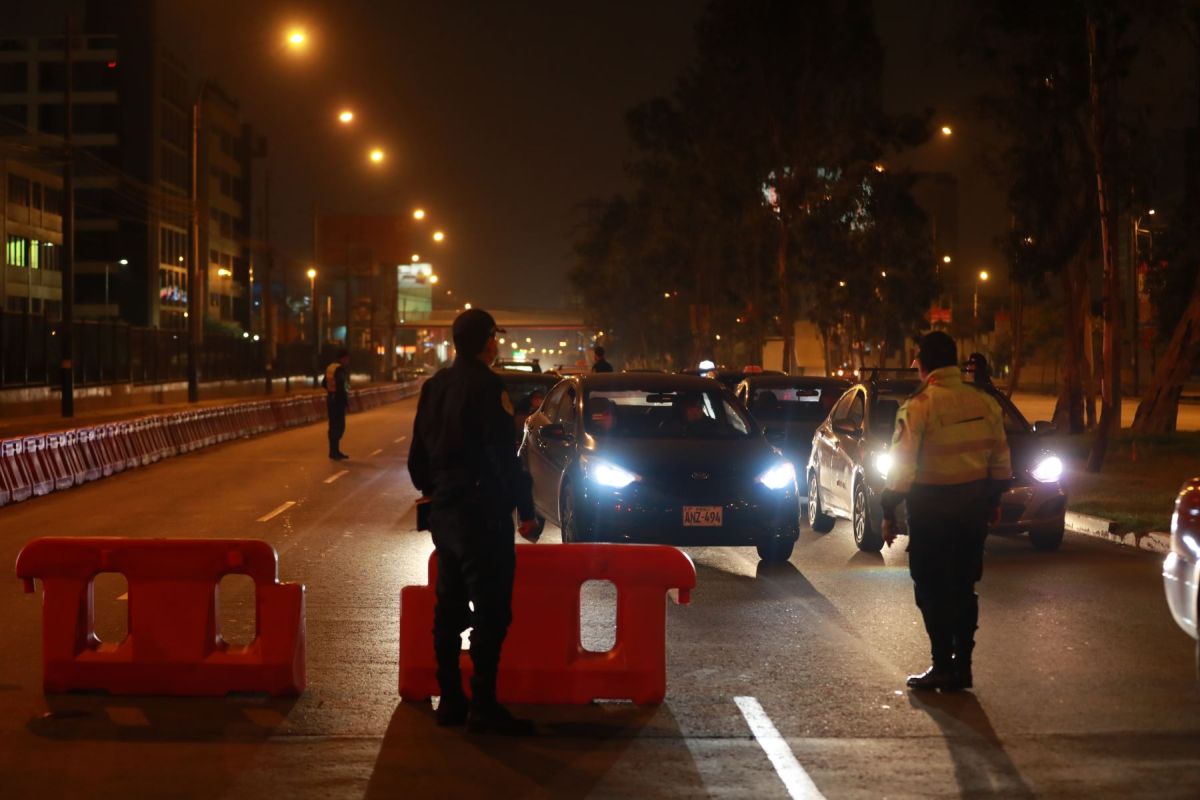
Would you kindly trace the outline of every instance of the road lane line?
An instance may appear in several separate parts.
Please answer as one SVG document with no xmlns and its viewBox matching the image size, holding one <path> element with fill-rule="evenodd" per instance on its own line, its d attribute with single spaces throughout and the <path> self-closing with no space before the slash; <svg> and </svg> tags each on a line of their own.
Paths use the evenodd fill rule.
<svg viewBox="0 0 1200 800">
<path fill-rule="evenodd" d="M 824 796 L 815 785 L 757 700 L 753 697 L 742 696 L 733 698 L 756 739 L 770 760 L 789 794 L 795 800 L 825 800 Z"/>
<path fill-rule="evenodd" d="M 324 480 L 324 483 L 331 484 L 343 476 L 348 474 L 349 470 L 343 470 L 339 472 L 332 475 Z"/>
<path fill-rule="evenodd" d="M 375 450 L 369 454 L 369 457 L 373 457 L 382 453 L 384 449 L 380 448 Z"/>
<path fill-rule="evenodd" d="M 258 522 L 267 522 L 290 508 L 296 504 L 296 501 L 289 501 L 291 500 L 285 502 L 270 512 L 262 516 L 257 519 Z"/>
<path fill-rule="evenodd" d="M 394 440 L 394 444 L 399 444 L 403 442 L 407 439 L 407 436 L 402 436 Z"/>
</svg>

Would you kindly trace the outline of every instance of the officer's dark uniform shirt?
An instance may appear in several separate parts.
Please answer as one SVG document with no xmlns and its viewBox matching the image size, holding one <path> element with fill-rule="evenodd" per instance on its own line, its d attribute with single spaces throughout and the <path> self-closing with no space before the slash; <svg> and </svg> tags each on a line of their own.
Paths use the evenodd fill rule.
<svg viewBox="0 0 1200 800">
<path fill-rule="evenodd" d="M 522 520 L 534 519 L 534 511 L 530 485 L 517 460 L 512 406 L 501 378 L 476 357 L 458 357 L 451 367 L 440 370 L 422 388 L 414 428 L 414 440 L 408 457 L 408 467 L 413 484 L 423 495 L 432 497 L 435 506 L 463 503 L 478 504 L 498 513 L 509 513 L 516 506 Z"/>
<path fill-rule="evenodd" d="M 345 366 L 336 361 L 327 366 L 323 380 L 323 385 L 327 392 L 327 402 L 329 406 L 339 410 L 344 410 L 348 405 L 347 373 Z"/>
</svg>

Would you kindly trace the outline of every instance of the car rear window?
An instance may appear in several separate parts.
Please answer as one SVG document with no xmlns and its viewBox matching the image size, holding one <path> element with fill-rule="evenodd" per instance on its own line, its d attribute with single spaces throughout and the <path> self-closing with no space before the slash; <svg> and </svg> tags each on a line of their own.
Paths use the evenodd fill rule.
<svg viewBox="0 0 1200 800">
<path fill-rule="evenodd" d="M 749 405 L 750 412 L 759 421 L 765 423 L 819 422 L 824 420 L 841 394 L 841 388 L 825 388 L 817 387 L 807 388 L 786 387 L 754 390 Z"/>
</svg>

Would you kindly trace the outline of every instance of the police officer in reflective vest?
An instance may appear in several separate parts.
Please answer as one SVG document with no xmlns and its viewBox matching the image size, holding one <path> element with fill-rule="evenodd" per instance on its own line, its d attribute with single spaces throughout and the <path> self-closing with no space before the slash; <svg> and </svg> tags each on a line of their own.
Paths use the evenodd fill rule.
<svg viewBox="0 0 1200 800">
<path fill-rule="evenodd" d="M 422 386 L 407 466 L 413 483 L 431 503 L 429 522 L 436 550 L 438 571 L 433 632 L 441 697 L 436 715 L 438 725 L 467 725 L 470 732 L 525 736 L 534 732 L 531 722 L 514 717 L 496 701 L 496 683 L 502 645 L 513 614 L 511 606 L 515 566 L 513 510 L 518 509 L 521 535 L 531 539 L 536 525 L 530 483 L 519 466 L 512 406 L 501 378 L 489 368 L 497 356 L 497 326 L 490 313 L 472 308 L 459 315 L 452 324 L 456 355 L 452 366 L 439 371 Z M 460 669 L 461 633 L 469 627 L 473 671 L 470 703 L 465 696 Z"/>
<path fill-rule="evenodd" d="M 921 338 L 917 360 L 922 384 L 897 413 L 891 450 L 892 462 L 882 499 L 884 540 L 890 547 L 896 535 L 895 515 L 898 504 L 906 502 L 909 539 L 908 554 L 915 595 L 931 643 L 932 665 L 926 672 L 907 678 L 909 688 L 955 691 L 973 687 L 971 663 L 979 607 L 974 585 L 982 576 L 984 542 L 987 528 L 1012 477 L 1001 409 L 993 398 L 962 380 L 955 342 L 947 334 L 935 331 Z"/>
<path fill-rule="evenodd" d="M 327 365 L 322 384 L 326 390 L 328 425 L 329 459 L 343 460 L 349 457 L 340 450 L 340 441 L 345 431 L 345 422 L 348 405 L 348 382 L 347 367 L 349 360 L 348 353 L 345 349 L 338 351 L 336 360 Z"/>
</svg>

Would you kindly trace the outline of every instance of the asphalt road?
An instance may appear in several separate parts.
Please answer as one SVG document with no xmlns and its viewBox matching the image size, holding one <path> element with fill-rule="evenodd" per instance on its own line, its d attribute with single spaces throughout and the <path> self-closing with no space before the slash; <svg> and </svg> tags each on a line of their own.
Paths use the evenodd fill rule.
<svg viewBox="0 0 1200 800">
<path fill-rule="evenodd" d="M 0 582 L 0 789 L 4 797 L 550 797 L 789 797 L 830 797 L 1195 797 L 1200 795 L 1200 705 L 1191 642 L 1173 625 L 1164 602 L 1157 556 L 1071 535 L 1058 553 L 1037 553 L 1022 539 L 989 542 L 973 694 L 918 696 L 903 689 L 904 675 L 926 666 L 927 651 L 901 549 L 870 556 L 856 551 L 845 523 L 826 536 L 805 531 L 790 563 L 768 568 L 748 549 L 691 549 L 699 577 L 691 606 L 668 606 L 668 699 L 656 709 L 613 703 L 581 707 L 525 707 L 541 729 L 534 740 L 506 740 L 435 728 L 430 708 L 397 702 L 398 589 L 424 580 L 431 540 L 414 530 L 413 499 L 404 467 L 414 403 L 406 402 L 351 417 L 344 447 L 354 458 L 339 465 L 324 459 L 324 429 L 319 425 L 227 445 L 0 510 L 0 558 L 11 564 L 23 542 L 40 535 L 251 537 L 268 539 L 280 552 L 282 578 L 307 584 L 309 690 L 296 700 L 124 698 L 95 695 L 43 696 L 40 686 L 40 602 L 14 579 Z M 96 582 L 97 628 L 103 638 L 119 636 L 124 609 L 119 581 Z M 244 638 L 252 628 L 244 586 L 221 594 L 226 634 Z M 591 603 L 584 611 L 588 637 L 603 638 L 609 608 Z"/>
</svg>

